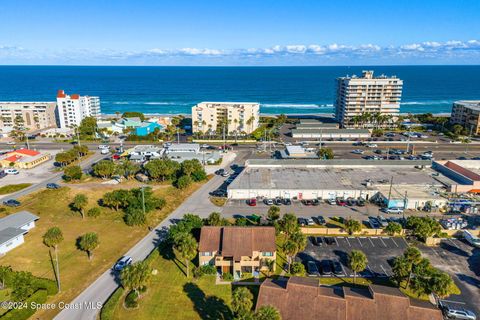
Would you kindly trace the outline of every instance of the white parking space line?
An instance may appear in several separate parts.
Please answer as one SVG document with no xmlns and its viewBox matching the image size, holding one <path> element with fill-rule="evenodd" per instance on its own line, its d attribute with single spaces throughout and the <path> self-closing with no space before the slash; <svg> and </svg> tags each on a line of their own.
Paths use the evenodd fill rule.
<svg viewBox="0 0 480 320">
<path fill-rule="evenodd" d="M 357 238 L 358 241 L 361 247 L 363 247 L 363 246 L 359 238 Z"/>
<path fill-rule="evenodd" d="M 453 241 L 451 240 L 453 239 L 448 239 L 449 242 L 458 249 L 459 249 L 458 245 Z"/>
<path fill-rule="evenodd" d="M 391 238 L 390 238 L 398 249 L 399 246 L 395 241 L 393 237 Z"/>
<path fill-rule="evenodd" d="M 338 248 L 339 245 L 338 242 L 336 238 L 333 238 Z"/>
<path fill-rule="evenodd" d="M 388 246 L 386 244 L 383 240 L 383 238 L 379 238 L 383 244 L 385 248 L 386 247 Z"/>
<path fill-rule="evenodd" d="M 351 247 L 351 245 L 347 237 L 345 239 L 350 247 Z"/>
<path fill-rule="evenodd" d="M 373 242 L 370 237 L 368 238 L 372 246 L 372 247 L 376 247 L 375 246 Z"/>
<path fill-rule="evenodd" d="M 382 270 L 386 276 L 389 276 L 388 272 L 386 271 L 382 264 L 380 266 Z"/>
<path fill-rule="evenodd" d="M 408 247 L 409 246 L 406 240 L 404 240 L 406 239 L 402 237 L 401 239 L 400 237 L 401 241 L 403 241 L 406 246 Z"/>
<path fill-rule="evenodd" d="M 441 302 L 443 302 L 452 303 L 465 305 L 467 303 L 459 301 L 447 300 L 441 300 Z"/>
</svg>

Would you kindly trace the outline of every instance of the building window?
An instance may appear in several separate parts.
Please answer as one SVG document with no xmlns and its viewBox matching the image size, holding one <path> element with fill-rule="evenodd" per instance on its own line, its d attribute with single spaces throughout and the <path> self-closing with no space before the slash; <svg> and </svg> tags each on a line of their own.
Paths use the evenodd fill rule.
<svg viewBox="0 0 480 320">
<path fill-rule="evenodd" d="M 200 255 L 203 256 L 212 256 L 212 252 L 201 252 Z"/>
<path fill-rule="evenodd" d="M 271 257 L 273 256 L 273 252 L 262 252 L 262 256 Z"/>
</svg>

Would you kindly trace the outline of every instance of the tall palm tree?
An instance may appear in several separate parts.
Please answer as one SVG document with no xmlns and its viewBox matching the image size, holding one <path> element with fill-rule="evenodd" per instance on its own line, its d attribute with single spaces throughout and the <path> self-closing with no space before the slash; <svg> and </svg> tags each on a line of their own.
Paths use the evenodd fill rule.
<svg viewBox="0 0 480 320">
<path fill-rule="evenodd" d="M 367 257 L 366 256 L 362 251 L 358 250 L 352 250 L 348 258 L 348 263 L 351 270 L 354 271 L 354 283 L 355 285 L 357 273 L 363 271 L 366 267 L 368 263 Z"/>
<path fill-rule="evenodd" d="M 61 290 L 60 277 L 59 267 L 58 254 L 58 245 L 64 240 L 62 231 L 57 227 L 53 227 L 49 229 L 48 229 L 46 233 L 44 234 L 43 239 L 44 244 L 50 248 L 54 248 L 55 257 L 56 273 L 58 291 L 60 292 Z"/>
<path fill-rule="evenodd" d="M 415 247 L 409 247 L 404 251 L 404 256 L 406 260 L 409 265 L 409 276 L 407 280 L 406 288 L 408 288 L 412 277 L 412 275 L 415 265 L 418 265 L 422 259 L 421 253 L 420 250 Z"/>
<path fill-rule="evenodd" d="M 232 310 L 234 311 L 236 315 L 241 317 L 245 315 L 250 312 L 250 311 L 253 306 L 253 294 L 245 287 L 240 286 L 233 291 L 232 298 Z"/>
<path fill-rule="evenodd" d="M 191 260 L 196 256 L 198 244 L 194 237 L 189 233 L 185 233 L 176 240 L 174 246 L 185 263 L 187 272 L 187 279 L 189 276 L 189 269 Z"/>
</svg>

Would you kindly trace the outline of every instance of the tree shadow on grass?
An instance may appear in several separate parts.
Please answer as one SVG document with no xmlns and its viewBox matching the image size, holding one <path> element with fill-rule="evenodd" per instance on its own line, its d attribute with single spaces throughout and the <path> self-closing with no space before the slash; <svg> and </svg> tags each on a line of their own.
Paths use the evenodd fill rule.
<svg viewBox="0 0 480 320">
<path fill-rule="evenodd" d="M 172 245 L 167 241 L 163 241 L 165 242 L 161 242 L 158 248 L 160 255 L 163 259 L 172 261 L 182 273 L 186 276 L 186 267 L 184 263 L 178 259 L 177 259 L 174 251 Z"/>
<path fill-rule="evenodd" d="M 217 320 L 228 319 L 233 319 L 233 315 L 230 309 L 226 304 L 224 300 L 214 296 L 206 296 L 204 292 L 195 284 L 190 282 L 184 285 L 183 290 L 194 304 L 194 309 L 199 315 L 201 319 L 213 319 Z"/>
</svg>

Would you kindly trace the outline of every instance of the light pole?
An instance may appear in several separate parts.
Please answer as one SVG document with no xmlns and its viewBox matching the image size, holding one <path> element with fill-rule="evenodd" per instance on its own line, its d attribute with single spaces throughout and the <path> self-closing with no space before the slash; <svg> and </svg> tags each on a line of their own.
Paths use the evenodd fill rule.
<svg viewBox="0 0 480 320">
<path fill-rule="evenodd" d="M 146 212 L 145 211 L 145 201 L 144 190 L 145 186 L 142 185 L 141 187 L 142 197 L 142 206 L 143 214 L 145 217 Z"/>
</svg>

